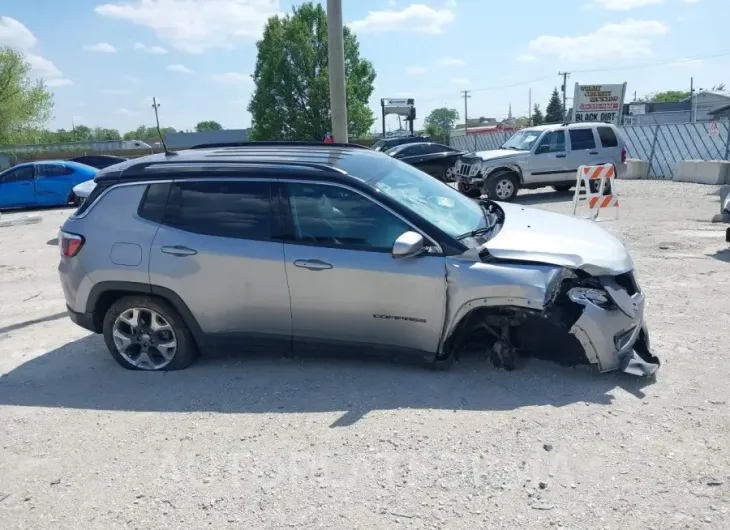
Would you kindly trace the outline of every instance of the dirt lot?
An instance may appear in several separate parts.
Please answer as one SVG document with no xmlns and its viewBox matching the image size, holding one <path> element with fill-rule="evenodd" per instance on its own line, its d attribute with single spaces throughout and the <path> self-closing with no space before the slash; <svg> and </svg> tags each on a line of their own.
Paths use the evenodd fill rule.
<svg viewBox="0 0 730 530">
<path fill-rule="evenodd" d="M 191 370 L 166 374 L 133 373 L 117 367 L 98 338 L 75 326 L 64 315 L 64 303 L 56 272 L 58 251 L 53 240 L 68 210 L 43 211 L 41 224 L 0 230 L 0 528 L 390 528 L 730 528 L 730 329 L 730 254 L 723 227 L 707 222 L 720 209 L 715 187 L 651 181 L 622 183 L 622 219 L 604 225 L 619 235 L 631 249 L 648 302 L 648 323 L 654 348 L 664 364 L 655 382 L 618 374 L 595 375 L 532 360 L 515 372 L 498 371 L 476 356 L 467 357 L 450 372 L 435 373 L 416 366 L 373 360 L 281 359 L 240 355 L 205 358 Z M 519 198 L 521 202 L 568 213 L 570 195 L 538 191 Z"/>
</svg>

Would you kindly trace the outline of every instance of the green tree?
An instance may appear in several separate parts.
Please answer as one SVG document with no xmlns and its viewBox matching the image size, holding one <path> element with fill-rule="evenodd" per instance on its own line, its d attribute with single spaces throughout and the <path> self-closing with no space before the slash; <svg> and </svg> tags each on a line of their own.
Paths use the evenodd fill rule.
<svg viewBox="0 0 730 530">
<path fill-rule="evenodd" d="M 195 127 L 196 132 L 215 131 L 221 130 L 224 128 L 218 122 L 211 120 L 206 121 L 202 121 L 198 123 Z"/>
<path fill-rule="evenodd" d="M 25 132 L 35 129 L 40 129 L 50 117 L 53 107 L 53 97 L 42 80 L 32 81 L 30 77 L 31 66 L 22 53 L 9 47 L 0 47 L 0 145 L 12 143 Z"/>
<path fill-rule="evenodd" d="M 96 127 L 93 132 L 93 136 L 94 140 L 99 141 L 117 141 L 123 139 L 119 131 L 115 129 Z"/>
<path fill-rule="evenodd" d="M 558 90 L 555 88 L 552 94 L 546 109 L 545 119 L 545 123 L 561 123 L 564 118 L 564 110 Z"/>
<path fill-rule="evenodd" d="M 518 117 L 514 120 L 515 126 L 520 127 L 526 127 L 530 125 L 530 120 L 531 119 L 526 116 L 520 116 L 522 117 Z"/>
<path fill-rule="evenodd" d="M 540 125 L 544 123 L 545 119 L 538 103 L 534 105 L 533 113 L 531 119 L 531 125 Z"/>
<path fill-rule="evenodd" d="M 657 92 L 648 94 L 639 100 L 642 102 L 655 102 L 659 103 L 680 102 L 690 97 L 691 93 L 689 91 L 669 90 L 671 91 Z"/>
<path fill-rule="evenodd" d="M 435 127 L 437 135 L 444 136 L 448 134 L 454 127 L 454 125 L 459 118 L 459 114 L 457 110 L 444 107 L 442 108 L 437 108 L 431 111 L 424 121 L 425 127 L 433 126 Z"/>
<path fill-rule="evenodd" d="M 293 8 L 292 14 L 271 17 L 267 22 L 262 39 L 257 44 L 257 59 L 253 77 L 256 86 L 247 109 L 252 115 L 251 140 L 310 140 L 321 141 L 332 128 L 329 94 L 327 16 L 322 5 L 308 2 Z M 347 106 L 350 134 L 356 138 L 365 134 L 374 122 L 374 116 L 368 105 L 376 75 L 370 62 L 361 58 L 357 39 L 348 27 L 344 27 L 344 44 Z"/>
</svg>

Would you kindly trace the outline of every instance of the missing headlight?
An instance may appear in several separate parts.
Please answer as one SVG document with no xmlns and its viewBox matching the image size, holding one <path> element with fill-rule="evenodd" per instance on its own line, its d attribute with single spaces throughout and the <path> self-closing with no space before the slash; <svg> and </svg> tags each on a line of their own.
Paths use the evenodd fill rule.
<svg viewBox="0 0 730 530">
<path fill-rule="evenodd" d="M 568 292 L 568 296 L 573 302 L 583 304 L 589 303 L 599 308 L 607 310 L 616 308 L 616 306 L 606 292 L 598 289 L 581 287 L 575 287 Z"/>
</svg>

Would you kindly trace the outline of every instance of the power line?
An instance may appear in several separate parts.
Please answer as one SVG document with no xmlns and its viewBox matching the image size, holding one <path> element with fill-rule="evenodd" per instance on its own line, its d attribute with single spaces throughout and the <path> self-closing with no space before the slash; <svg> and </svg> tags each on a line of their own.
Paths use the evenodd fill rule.
<svg viewBox="0 0 730 530">
<path fill-rule="evenodd" d="M 621 71 L 661 66 L 672 64 L 678 64 L 700 60 L 730 56 L 730 51 L 723 51 L 717 53 L 700 56 L 663 61 L 651 63 L 646 63 L 610 68 L 599 68 L 593 69 L 573 70 L 571 74 L 582 73 L 595 73 Z M 515 88 L 555 78 L 552 75 L 536 79 L 508 84 L 477 88 L 471 89 L 470 92 L 476 92 L 497 90 L 509 88 Z M 432 97 L 425 99 L 419 99 L 419 101 L 424 102 L 443 100 L 451 100 L 460 99 L 464 96 L 447 95 L 445 93 L 443 97 Z"/>
</svg>

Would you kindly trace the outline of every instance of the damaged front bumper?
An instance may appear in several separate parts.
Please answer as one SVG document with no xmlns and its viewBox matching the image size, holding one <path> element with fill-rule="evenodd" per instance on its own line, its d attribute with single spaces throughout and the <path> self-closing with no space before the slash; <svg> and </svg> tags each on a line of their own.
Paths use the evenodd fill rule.
<svg viewBox="0 0 730 530">
<path fill-rule="evenodd" d="M 587 297 L 571 299 L 574 303 L 584 306 L 581 315 L 570 328 L 570 332 L 581 344 L 589 362 L 597 366 L 601 372 L 620 370 L 633 375 L 642 376 L 653 376 L 661 365 L 659 359 L 653 355 L 650 345 L 648 332 L 644 319 L 645 298 L 635 282 L 631 273 L 626 273 L 621 286 L 614 277 L 601 277 L 599 280 L 610 300 L 607 305 Z"/>
</svg>

